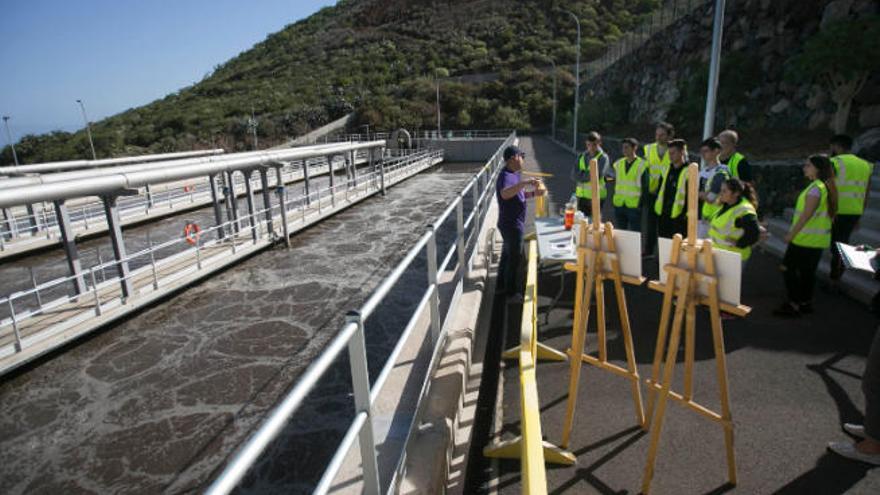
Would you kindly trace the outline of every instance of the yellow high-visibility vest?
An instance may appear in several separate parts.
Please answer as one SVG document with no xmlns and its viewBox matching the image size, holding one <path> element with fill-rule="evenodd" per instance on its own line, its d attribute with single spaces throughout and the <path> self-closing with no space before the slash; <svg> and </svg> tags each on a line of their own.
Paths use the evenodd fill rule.
<svg viewBox="0 0 880 495">
<path fill-rule="evenodd" d="M 743 237 L 744 230 L 736 227 L 736 221 L 748 215 L 756 215 L 756 211 L 753 205 L 746 198 L 741 198 L 740 202 L 722 213 L 717 213 L 711 220 L 709 235 L 715 246 L 730 251 L 739 253 L 744 261 L 750 257 L 752 247 L 740 248 L 735 244 Z"/>
<path fill-rule="evenodd" d="M 665 172 L 669 169 L 670 163 L 668 149 L 661 158 L 658 152 L 658 145 L 656 142 L 644 146 L 644 153 L 648 165 L 649 177 L 649 193 L 656 194 L 661 181 Z"/>
<path fill-rule="evenodd" d="M 831 159 L 835 169 L 838 194 L 838 214 L 849 215 L 861 215 L 864 210 L 864 200 L 868 186 L 868 181 L 873 172 L 873 164 L 864 160 L 854 154 L 842 154 L 835 156 Z"/>
<path fill-rule="evenodd" d="M 792 222 L 792 227 L 798 222 L 804 211 L 805 203 L 808 192 L 814 188 L 818 188 L 821 194 L 820 203 L 813 215 L 792 240 L 793 244 L 804 247 L 817 248 L 828 248 L 831 243 L 831 236 L 832 220 L 828 211 L 828 194 L 826 185 L 820 180 L 815 180 L 806 187 L 798 197 Z"/>
<path fill-rule="evenodd" d="M 717 200 L 713 203 L 708 201 L 703 202 L 701 213 L 701 218 L 705 220 L 710 220 L 717 212 L 721 210 L 722 206 Z M 708 178 L 704 186 L 704 192 L 710 192 L 712 182 L 713 182 L 715 175 L 720 173 L 729 178 L 730 174 L 727 166 L 722 164 L 717 166 L 714 170 L 713 175 Z"/>
<path fill-rule="evenodd" d="M 592 189 L 589 182 L 578 182 L 576 188 L 576 197 L 587 199 L 592 199 Z M 607 193 L 603 176 L 600 170 L 599 175 L 599 183 L 600 199 L 606 199 Z M 578 165 L 581 172 L 589 173 L 588 164 L 585 158 L 585 155 L 581 154 Z M 592 158 L 596 160 L 598 167 L 599 160 L 604 154 L 601 150 L 597 155 Z"/>
<path fill-rule="evenodd" d="M 685 208 L 687 189 L 687 170 L 682 170 L 679 175 L 677 182 L 676 192 L 673 203 L 670 217 L 674 219 L 681 215 Z M 671 168 L 667 168 L 663 175 L 662 182 L 654 207 L 656 215 L 662 216 L 663 202 L 666 186 L 666 182 Z"/>
<path fill-rule="evenodd" d="M 745 157 L 739 152 L 734 152 L 734 154 L 730 156 L 726 165 L 728 168 L 732 177 L 739 178 L 738 169 L 739 162 Z"/>
<path fill-rule="evenodd" d="M 626 169 L 626 158 L 622 158 L 615 162 L 613 166 L 615 173 L 615 190 L 612 204 L 616 207 L 626 206 L 628 208 L 638 208 L 642 191 L 642 177 L 647 168 L 646 162 L 642 159 L 636 156 L 634 163 L 630 167 L 628 173 Z"/>
</svg>

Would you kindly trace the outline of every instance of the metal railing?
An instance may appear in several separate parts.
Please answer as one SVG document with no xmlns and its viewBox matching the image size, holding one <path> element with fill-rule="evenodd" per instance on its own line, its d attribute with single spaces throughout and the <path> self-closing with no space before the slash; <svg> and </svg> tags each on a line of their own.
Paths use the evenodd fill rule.
<svg viewBox="0 0 880 495">
<path fill-rule="evenodd" d="M 71 275 L 40 283 L 32 276 L 33 287 L 0 298 L 0 314 L 7 313 L 0 323 L 0 339 L 11 330 L 15 353 L 46 336 L 26 337 L 19 331 L 27 321 L 64 305 L 92 298 L 95 316 L 100 316 L 108 304 L 125 304 L 121 291 L 103 290 L 111 286 L 128 280 L 135 288 L 135 294 L 154 291 L 194 270 L 202 270 L 206 256 L 225 256 L 227 252 L 234 255 L 246 244 L 273 243 L 278 239 L 277 226 L 283 225 L 283 233 L 287 233 L 288 223 L 295 227 L 305 225 L 344 205 L 352 203 L 430 167 L 436 161 L 442 158 L 442 150 L 425 150 L 415 153 L 386 160 L 374 170 L 292 198 L 286 195 L 286 189 L 276 188 L 275 195 L 282 199 L 268 208 L 257 208 L 232 220 L 202 230 L 191 245 L 184 237 L 176 238 L 154 245 L 148 239 L 148 247 L 118 260 L 99 263 L 84 270 L 83 274 L 86 290 L 82 293 L 70 293 L 69 288 L 77 282 L 78 276 Z M 195 265 L 191 264 L 170 276 L 163 277 L 159 275 L 163 268 L 183 257 L 195 259 Z M 119 274 L 124 263 L 132 268 L 127 277 L 106 277 L 108 270 Z M 10 353 L 0 349 L 0 356 Z M 144 286 L 144 275 L 150 280 Z M 58 297 L 59 291 L 66 294 Z"/>
<path fill-rule="evenodd" d="M 642 46 L 658 32 L 666 30 L 674 23 L 697 9 L 705 7 L 714 2 L 707 0 L 663 0 L 660 7 L 649 15 L 636 29 L 623 33 L 619 39 L 609 45 L 602 57 L 581 67 L 581 85 L 596 77 L 619 60 Z"/>
<path fill-rule="evenodd" d="M 301 376 L 297 383 L 268 416 L 261 426 L 239 449 L 224 470 L 206 492 L 212 495 L 229 493 L 236 487 L 270 444 L 282 431 L 291 416 L 296 412 L 324 374 L 344 351 L 348 351 L 351 378 L 354 390 L 355 415 L 314 490 L 318 494 L 327 493 L 355 439 L 359 440 L 363 471 L 364 492 L 372 494 L 382 493 L 372 418 L 373 407 L 381 390 L 405 344 L 425 312 L 429 315 L 429 334 L 433 344 L 431 363 L 422 385 L 417 408 L 421 407 L 431 375 L 438 361 L 443 342 L 445 320 L 440 313 L 438 274 L 446 272 L 454 254 L 459 253 L 454 279 L 458 294 L 464 277 L 478 251 L 478 240 L 485 223 L 486 214 L 494 197 L 494 181 L 502 165 L 501 151 L 515 140 L 515 133 L 510 133 L 495 153 L 434 222 L 427 227 L 426 231 L 392 271 L 359 309 L 348 313 L 344 326 Z M 424 250 L 427 257 L 426 271 L 428 286 L 385 362 L 374 384 L 370 385 L 365 340 L 364 323 L 385 299 L 406 271 Z M 456 236 L 438 266 L 437 231 L 455 212 Z M 413 417 L 386 493 L 393 493 L 398 482 L 405 460 L 406 447 L 416 425 L 417 412 Z M 473 198 L 473 208 L 466 219 L 463 214 L 463 202 L 468 194 Z"/>
<path fill-rule="evenodd" d="M 415 140 L 420 139 L 505 139 L 514 131 L 512 129 L 492 130 L 443 130 L 439 131 L 435 130 L 418 130 L 410 133 L 410 137 Z M 392 133 L 388 132 L 372 132 L 368 134 L 364 133 L 338 134 L 323 137 L 321 142 L 346 142 L 363 141 L 383 139 L 387 140 L 390 139 Z"/>
<path fill-rule="evenodd" d="M 197 180 L 187 181 L 156 191 L 141 190 L 138 195 L 120 197 L 117 202 L 121 220 L 125 221 L 139 217 L 145 217 L 157 210 L 171 211 L 175 208 L 189 208 L 211 203 L 211 189 L 207 178 L 202 178 Z M 55 211 L 50 205 L 42 204 L 28 212 L 7 209 L 0 225 L 0 252 L 15 247 L 19 248 L 32 244 L 42 243 L 44 239 L 51 239 L 61 237 Z M 68 204 L 72 225 L 76 231 L 88 233 L 96 228 L 106 228 L 106 219 L 103 204 L 98 200 L 76 205 Z M 286 183 L 297 181 L 304 178 L 302 161 L 294 161 L 282 168 L 282 180 Z M 326 157 L 315 159 L 309 159 L 310 176 L 315 177 L 328 173 Z M 246 191 L 245 180 L 237 174 L 233 174 L 234 190 L 239 196 Z M 255 191 L 260 191 L 262 186 L 260 178 L 255 176 L 250 180 Z M 275 174 L 269 174 L 269 186 L 277 187 Z M 358 151 L 355 160 L 362 160 L 367 158 L 366 152 Z"/>
</svg>

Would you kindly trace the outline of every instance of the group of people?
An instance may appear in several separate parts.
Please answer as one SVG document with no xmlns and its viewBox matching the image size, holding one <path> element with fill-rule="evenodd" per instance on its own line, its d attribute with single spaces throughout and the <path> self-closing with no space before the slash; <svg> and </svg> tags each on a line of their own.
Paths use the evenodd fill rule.
<svg viewBox="0 0 880 495">
<path fill-rule="evenodd" d="M 833 247 L 835 242 L 847 243 L 867 205 L 874 165 L 852 153 L 853 138 L 842 134 L 831 137 L 829 154 L 813 154 L 805 160 L 801 169 L 808 183 L 798 196 L 791 224 L 784 239 L 787 245 L 781 266 L 788 298 L 773 313 L 782 317 L 795 317 L 811 313 L 817 268 L 825 249 L 831 249 L 830 291 L 837 292 L 845 268 L 839 251 Z M 643 256 L 654 257 L 658 236 L 687 235 L 688 154 L 686 141 L 675 138 L 672 124 L 660 123 L 655 128 L 655 141 L 642 147 L 636 138 L 623 138 L 621 146 L 622 157 L 613 163 L 603 148 L 601 136 L 595 131 L 587 134 L 584 153 L 579 156 L 571 173 L 578 209 L 586 216 L 591 216 L 592 190 L 590 168 L 593 159 L 598 169 L 600 200 L 607 200 L 606 183 L 614 182 L 613 203 L 616 228 L 642 232 L 644 241 Z M 699 177 L 699 237 L 711 239 L 718 248 L 740 253 L 744 266 L 765 230 L 758 224 L 758 201 L 750 163 L 737 149 L 739 135 L 729 128 L 699 144 L 703 165 Z M 521 263 L 527 198 L 547 194 L 541 179 L 520 176 L 525 154 L 519 147 L 511 146 L 504 150 L 505 164 L 495 185 L 500 208 L 498 227 L 504 242 L 498 271 L 499 291 L 515 302 L 522 301 L 517 272 Z M 847 424 L 843 428 L 860 442 L 831 442 L 828 449 L 848 458 L 880 466 L 880 335 L 879 331 L 872 344 L 863 381 L 866 404 L 865 425 Z"/>
<path fill-rule="evenodd" d="M 834 242 L 848 242 L 867 203 L 873 165 L 850 152 L 854 141 L 848 135 L 834 135 L 830 143 L 830 154 L 813 154 L 803 164 L 803 172 L 809 183 L 798 197 L 791 226 L 784 240 L 788 246 L 781 266 L 788 297 L 773 313 L 779 316 L 794 317 L 811 312 L 816 271 L 824 249 L 831 249 L 830 291 L 837 292 L 844 268 L 838 249 L 832 248 Z M 593 159 L 598 167 L 600 199 L 606 200 L 606 183 L 614 182 L 613 202 L 616 227 L 642 232 L 645 241 L 643 253 L 646 257 L 654 257 L 658 236 L 670 238 L 676 234 L 686 235 L 687 227 L 688 178 L 685 171 L 688 160 L 687 143 L 674 137 L 674 126 L 661 122 L 655 128 L 655 141 L 642 147 L 635 138 L 625 138 L 621 145 L 622 158 L 612 164 L 602 145 L 602 137 L 596 132 L 587 133 L 585 151 L 579 158 L 571 173 L 579 208 L 585 215 L 589 215 L 592 196 L 589 165 Z M 745 264 L 765 231 L 759 223 L 757 214 L 758 200 L 750 163 L 737 149 L 739 137 L 736 131 L 728 129 L 702 142 L 699 150 L 703 163 L 699 177 L 699 237 L 711 239 L 716 247 L 739 253 Z"/>
</svg>

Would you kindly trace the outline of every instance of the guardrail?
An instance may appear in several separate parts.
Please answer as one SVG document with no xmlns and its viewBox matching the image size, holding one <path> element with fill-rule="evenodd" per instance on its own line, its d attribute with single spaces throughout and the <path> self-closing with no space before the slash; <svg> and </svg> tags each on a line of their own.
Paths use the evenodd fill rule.
<svg viewBox="0 0 880 495">
<path fill-rule="evenodd" d="M 125 222 L 138 217 L 148 217 L 152 211 L 163 208 L 167 211 L 183 208 L 197 207 L 212 202 L 210 184 L 203 178 L 189 181 L 182 181 L 176 186 L 166 186 L 164 190 L 157 191 L 144 189 L 138 195 L 120 197 L 117 202 L 121 221 Z M 14 247 L 23 249 L 29 244 L 42 244 L 44 239 L 51 239 L 61 237 L 54 209 L 44 204 L 38 209 L 30 208 L 25 212 L 6 209 L 0 229 L 0 252 Z M 77 232 L 86 234 L 106 227 L 106 218 L 103 204 L 99 200 L 79 205 L 68 204 L 72 225 Z M 282 168 L 282 180 L 287 183 L 303 179 L 303 161 L 296 160 Z M 309 159 L 310 176 L 315 177 L 327 173 L 328 164 L 325 157 Z M 245 181 L 234 174 L 232 187 L 236 195 L 240 195 L 246 191 Z M 251 184 L 255 191 L 259 191 L 262 185 L 260 178 L 251 178 Z M 269 185 L 273 187 L 277 186 L 274 174 L 269 175 Z M 355 160 L 366 159 L 366 152 L 358 151 Z"/>
<path fill-rule="evenodd" d="M 288 223 L 304 225 L 315 218 L 320 218 L 327 209 L 335 209 L 339 201 L 351 202 L 384 189 L 385 185 L 425 169 L 442 156 L 442 150 L 427 150 L 384 161 L 381 167 L 348 180 L 292 198 L 285 197 L 285 188 L 276 188 L 275 194 L 283 199 L 267 208 L 257 208 L 250 199 L 248 213 L 237 218 L 203 230 L 192 245 L 184 238 L 177 238 L 155 245 L 150 240 L 146 249 L 130 254 L 123 259 L 100 263 L 84 270 L 86 291 L 81 294 L 70 293 L 69 288 L 75 284 L 77 276 L 67 276 L 40 283 L 33 279 L 33 288 L 13 293 L 0 299 L 0 314 L 6 313 L 0 323 L 0 338 L 6 338 L 11 330 L 15 352 L 20 352 L 28 345 L 32 345 L 39 341 L 36 337 L 28 338 L 19 331 L 29 320 L 67 304 L 91 298 L 95 315 L 99 317 L 108 305 L 114 307 L 127 301 L 120 291 L 107 291 L 108 286 L 139 280 L 141 284 L 136 293 L 156 291 L 165 284 L 178 278 L 177 274 L 164 278 L 159 275 L 163 267 L 188 256 L 194 261 L 194 270 L 202 270 L 203 257 L 229 251 L 233 256 L 246 243 L 273 243 L 279 238 L 275 228 L 281 224 L 285 237 L 288 232 Z M 132 268 L 127 277 L 106 277 L 108 270 L 121 274 L 120 266 L 125 262 Z M 143 287 L 143 278 L 146 273 L 151 282 Z M 0 357 L 9 354 L 9 350 L 0 350 Z M 216 235 L 217 239 L 204 240 Z"/>
<path fill-rule="evenodd" d="M 494 138 L 501 139 L 505 139 L 515 130 L 509 129 L 504 129 L 500 130 L 422 130 L 411 132 L 410 137 L 415 140 L 418 139 L 490 139 Z M 357 133 L 326 136 L 322 139 L 322 142 L 333 142 L 362 141 L 382 139 L 389 140 L 392 133 L 388 132 L 372 132 L 370 133 Z"/>
<path fill-rule="evenodd" d="M 575 456 L 543 440 L 540 418 L 540 405 L 536 373 L 536 367 L 539 355 L 537 332 L 538 327 L 537 314 L 537 268 L 538 260 L 536 240 L 529 240 L 528 247 L 527 275 L 525 287 L 518 354 L 519 364 L 521 435 L 511 440 L 499 442 L 484 449 L 483 453 L 485 457 L 521 459 L 522 492 L 526 494 L 546 494 L 547 490 L 545 462 L 567 465 L 573 465 L 576 461 Z"/>
<path fill-rule="evenodd" d="M 414 414 L 392 478 L 387 485 L 387 490 L 382 490 L 372 420 L 372 411 L 377 397 L 411 334 L 425 311 L 429 312 L 430 337 L 433 344 L 431 363 L 419 395 L 419 408 L 426 393 L 430 377 L 437 364 L 444 339 L 444 319 L 440 313 L 438 274 L 446 272 L 454 254 L 459 253 L 455 272 L 456 294 L 460 293 L 463 280 L 476 254 L 479 236 L 484 226 L 487 211 L 494 197 L 494 182 L 503 163 L 501 151 L 515 140 L 515 133 L 511 133 L 480 171 L 445 209 L 361 307 L 347 315 L 345 324 L 316 360 L 312 362 L 292 389 L 268 416 L 262 425 L 237 452 L 234 457 L 206 492 L 211 495 L 231 493 L 270 444 L 281 432 L 291 416 L 296 412 L 324 374 L 344 350 L 348 351 L 351 379 L 354 391 L 355 415 L 332 458 L 316 486 L 314 493 L 323 494 L 328 491 L 354 441 L 359 440 L 363 471 L 364 492 L 373 494 L 394 492 L 404 465 L 406 446 L 416 425 L 415 420 L 420 414 Z M 364 323 L 384 300 L 406 271 L 424 250 L 426 257 L 428 286 L 372 386 L 370 384 L 366 351 Z M 456 216 L 456 236 L 438 266 L 437 230 L 454 212 Z M 465 220 L 463 212 L 463 200 L 469 193 L 472 197 L 474 207 Z"/>
</svg>

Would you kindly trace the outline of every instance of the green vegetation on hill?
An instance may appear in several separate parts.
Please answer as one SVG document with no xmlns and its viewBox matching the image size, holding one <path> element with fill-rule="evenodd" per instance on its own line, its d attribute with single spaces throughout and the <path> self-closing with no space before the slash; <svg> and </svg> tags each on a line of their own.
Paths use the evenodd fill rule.
<svg viewBox="0 0 880 495">
<path fill-rule="evenodd" d="M 258 134 L 262 145 L 278 143 L 354 111 L 360 124 L 369 124 L 371 129 L 435 128 L 435 76 L 440 76 L 443 128 L 547 128 L 552 112 L 552 71 L 548 69 L 551 57 L 558 65 L 559 126 L 570 120 L 573 83 L 575 25 L 562 8 L 576 13 L 582 22 L 581 58 L 582 64 L 603 55 L 605 47 L 659 6 L 659 0 L 344 0 L 288 27 L 220 66 L 198 83 L 142 107 L 131 109 L 92 125 L 98 157 L 220 146 L 232 151 L 249 148 L 248 120 L 252 107 L 259 123 Z M 17 146 L 19 158 L 26 163 L 89 157 L 88 144 L 84 133 L 56 132 L 39 136 L 25 136 Z M 481 74 L 480 82 L 457 82 L 457 76 Z M 11 151 L 5 147 L 0 162 L 12 162 Z"/>
</svg>

